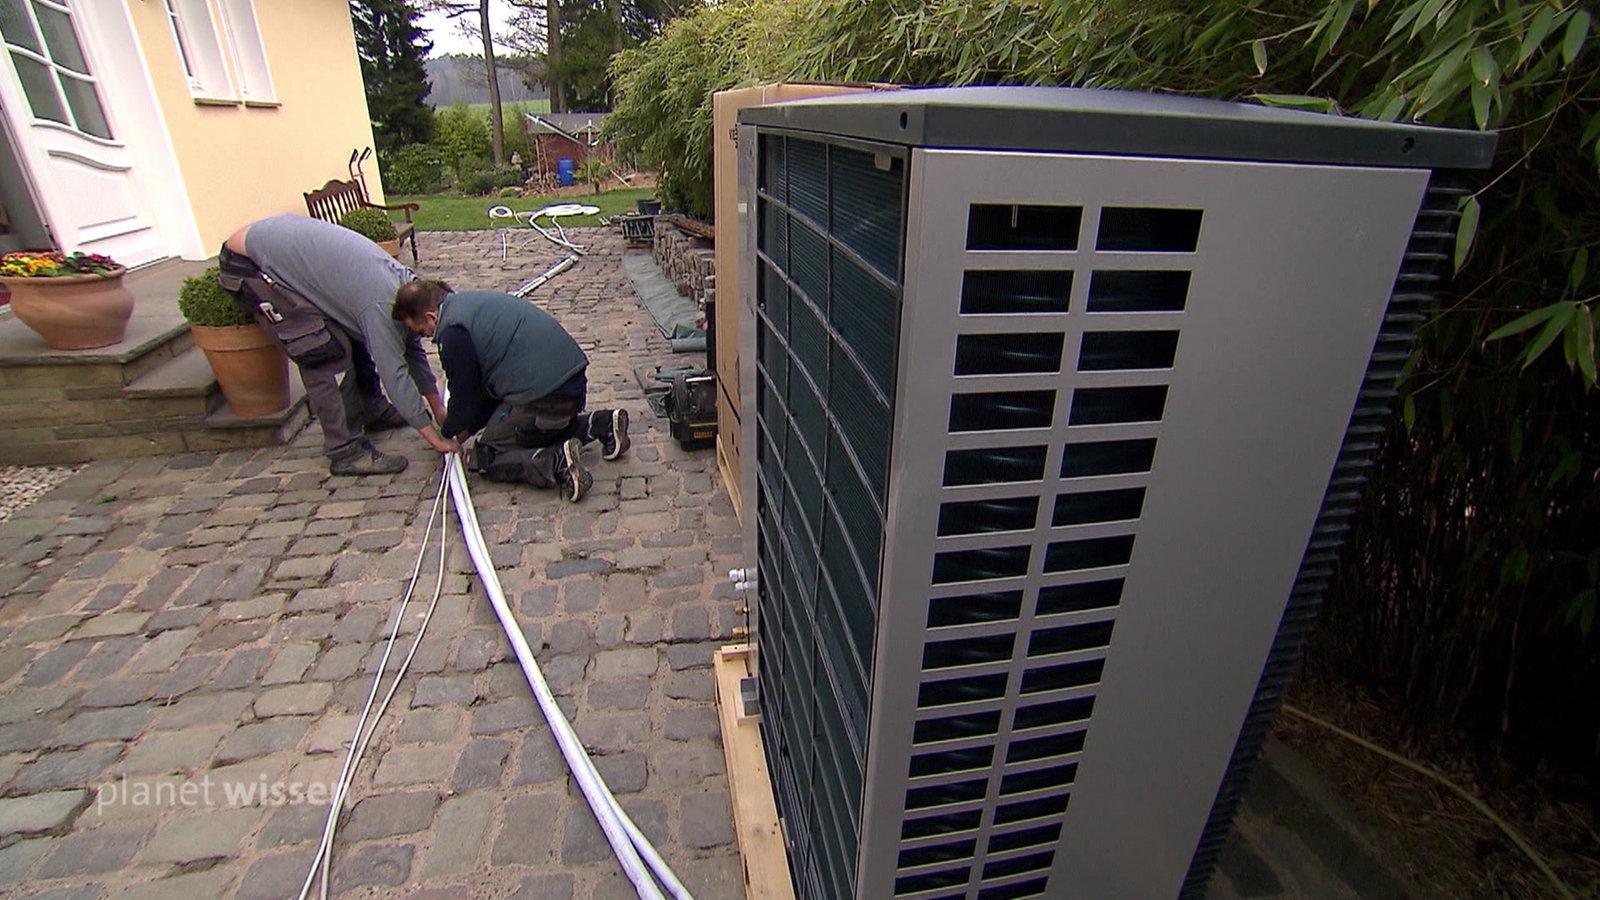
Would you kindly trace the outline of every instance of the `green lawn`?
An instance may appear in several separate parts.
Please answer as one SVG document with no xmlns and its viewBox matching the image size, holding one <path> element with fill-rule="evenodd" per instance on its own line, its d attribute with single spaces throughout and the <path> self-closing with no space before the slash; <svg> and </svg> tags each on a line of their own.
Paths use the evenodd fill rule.
<svg viewBox="0 0 1600 900">
<path fill-rule="evenodd" d="M 530 100 L 502 103 L 502 115 L 508 121 L 515 117 L 520 117 L 523 113 L 546 114 L 550 112 L 550 102 L 547 98 L 540 100 Z M 463 104 L 469 112 L 486 120 L 489 118 L 490 103 Z"/>
<path fill-rule="evenodd" d="M 574 203 L 598 207 L 600 216 L 612 217 L 637 210 L 636 200 L 653 198 L 655 193 L 653 188 L 616 190 L 596 195 L 589 194 L 567 197 L 522 197 L 508 198 L 438 195 L 416 196 L 389 196 L 386 201 L 391 204 L 415 202 L 421 207 L 412 216 L 418 231 L 448 231 L 493 229 L 512 223 L 510 219 L 490 219 L 486 212 L 491 206 L 504 205 L 515 211 L 531 211 L 555 204 Z M 560 219 L 563 226 L 599 225 L 597 216 L 573 216 Z M 548 219 L 541 219 L 541 224 L 548 224 Z"/>
</svg>

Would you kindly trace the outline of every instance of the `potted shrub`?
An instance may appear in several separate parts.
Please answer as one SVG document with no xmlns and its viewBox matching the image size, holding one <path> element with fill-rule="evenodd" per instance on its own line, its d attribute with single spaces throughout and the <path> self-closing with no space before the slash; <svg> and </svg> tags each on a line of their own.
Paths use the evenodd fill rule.
<svg viewBox="0 0 1600 900">
<path fill-rule="evenodd" d="M 135 303 L 121 281 L 127 269 L 108 256 L 78 252 L 68 255 L 55 251 L 24 251 L 5 254 L 0 260 L 0 282 L 10 291 L 10 305 L 19 320 L 42 337 L 50 348 L 65 350 L 93 349 L 122 342 Z"/>
<path fill-rule="evenodd" d="M 378 209 L 363 207 L 348 212 L 340 217 L 339 224 L 371 239 L 392 256 L 398 256 L 400 244 L 398 232 L 393 223 L 383 211 Z"/>
<path fill-rule="evenodd" d="M 187 277 L 180 286 L 178 303 L 180 311 L 188 322 L 196 344 L 205 355 L 216 377 L 229 410 L 239 417 L 263 416 L 278 412 L 289 405 L 287 358 L 273 339 L 254 319 L 244 313 L 218 281 L 219 267 L 211 266 L 200 275 Z"/>
</svg>

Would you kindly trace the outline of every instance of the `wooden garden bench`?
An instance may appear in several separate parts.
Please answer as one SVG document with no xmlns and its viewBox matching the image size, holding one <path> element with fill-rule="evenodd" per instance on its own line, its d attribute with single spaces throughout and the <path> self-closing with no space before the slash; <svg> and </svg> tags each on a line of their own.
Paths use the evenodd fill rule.
<svg viewBox="0 0 1600 900">
<path fill-rule="evenodd" d="M 344 214 L 358 208 L 372 208 L 388 211 L 403 211 L 405 221 L 394 223 L 402 245 L 409 242 L 414 264 L 418 261 L 415 229 L 411 217 L 412 212 L 419 209 L 419 203 L 388 205 L 372 203 L 367 197 L 363 186 L 358 180 L 329 180 L 320 188 L 303 194 L 308 212 L 312 217 L 337 224 Z"/>
</svg>

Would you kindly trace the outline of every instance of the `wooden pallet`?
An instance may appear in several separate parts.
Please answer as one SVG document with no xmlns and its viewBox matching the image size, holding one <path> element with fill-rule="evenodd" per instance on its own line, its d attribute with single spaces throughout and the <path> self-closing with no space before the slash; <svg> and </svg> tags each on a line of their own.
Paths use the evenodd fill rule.
<svg viewBox="0 0 1600 900">
<path fill-rule="evenodd" d="M 725 646 L 714 653 L 714 661 L 719 717 L 737 836 L 741 854 L 746 893 L 749 900 L 793 900 L 794 894 L 781 824 L 777 813 L 761 737 L 756 719 L 742 715 L 740 680 L 748 676 L 749 647 L 745 644 Z"/>
</svg>

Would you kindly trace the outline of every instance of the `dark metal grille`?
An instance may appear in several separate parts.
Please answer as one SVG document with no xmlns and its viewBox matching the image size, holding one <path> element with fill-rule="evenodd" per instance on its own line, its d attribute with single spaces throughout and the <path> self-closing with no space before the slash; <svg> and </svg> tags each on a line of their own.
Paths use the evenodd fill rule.
<svg viewBox="0 0 1600 900">
<path fill-rule="evenodd" d="M 759 679 L 763 707 L 762 726 L 778 801 L 791 841 L 791 871 L 800 896 L 848 897 L 854 894 L 867 736 L 868 686 L 875 637 L 889 452 L 887 421 L 894 389 L 900 301 L 901 220 L 906 186 L 904 158 L 808 140 L 764 134 L 760 145 L 757 313 L 757 525 L 764 548 L 758 558 L 764 640 Z M 930 849 L 917 858 L 937 859 Z"/>
</svg>

